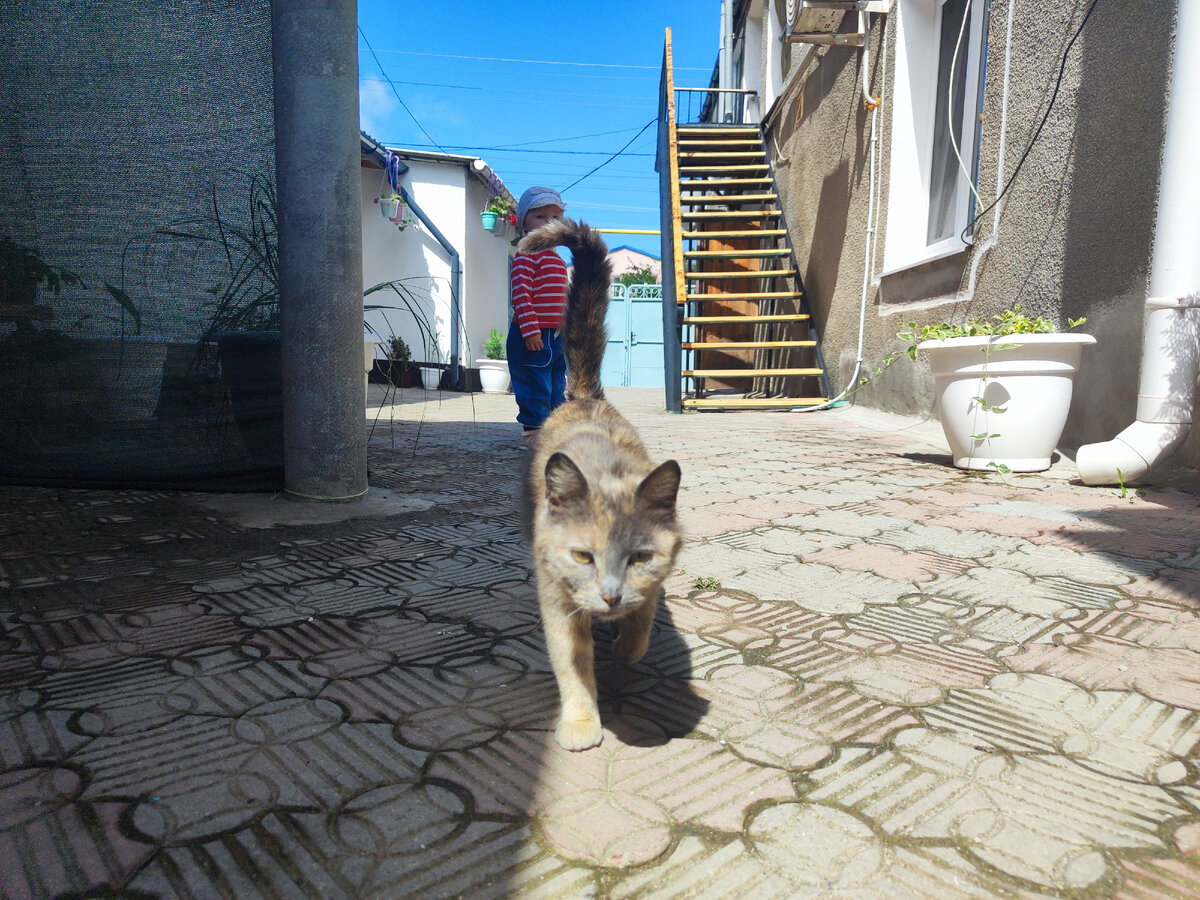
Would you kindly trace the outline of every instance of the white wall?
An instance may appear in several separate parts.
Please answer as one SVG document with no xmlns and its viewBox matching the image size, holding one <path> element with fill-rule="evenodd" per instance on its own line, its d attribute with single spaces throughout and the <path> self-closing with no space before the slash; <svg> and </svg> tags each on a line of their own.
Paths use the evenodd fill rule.
<svg viewBox="0 0 1200 900">
<path fill-rule="evenodd" d="M 437 333 L 442 362 L 449 362 L 452 331 L 451 261 L 448 253 L 426 228 L 417 221 L 400 232 L 395 224 L 383 218 L 377 203 L 383 172 L 365 167 L 362 171 L 363 288 L 387 281 L 399 281 L 415 311 L 410 312 L 401 297 L 389 290 L 366 296 L 365 303 L 396 308 L 365 313 L 366 323 L 385 340 L 396 334 L 409 343 L 415 361 L 432 360 L 431 347 L 416 317 Z M 460 314 L 460 361 L 468 368 L 479 355 L 490 328 L 505 330 L 507 319 L 509 242 L 482 230 L 478 216 L 486 200 L 486 190 L 460 163 L 407 160 L 410 170 L 402 178 L 402 184 L 448 242 L 459 251 L 462 272 Z"/>
</svg>

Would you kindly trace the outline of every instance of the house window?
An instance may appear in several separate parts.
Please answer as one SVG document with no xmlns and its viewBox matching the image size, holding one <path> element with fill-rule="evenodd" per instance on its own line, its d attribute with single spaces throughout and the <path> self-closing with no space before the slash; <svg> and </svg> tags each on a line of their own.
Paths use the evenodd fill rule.
<svg viewBox="0 0 1200 900">
<path fill-rule="evenodd" d="M 966 246 L 960 235 L 974 214 L 980 92 L 985 52 L 987 0 L 900 0 L 896 4 L 895 84 L 893 92 L 885 271 L 895 271 L 957 252 Z"/>
</svg>

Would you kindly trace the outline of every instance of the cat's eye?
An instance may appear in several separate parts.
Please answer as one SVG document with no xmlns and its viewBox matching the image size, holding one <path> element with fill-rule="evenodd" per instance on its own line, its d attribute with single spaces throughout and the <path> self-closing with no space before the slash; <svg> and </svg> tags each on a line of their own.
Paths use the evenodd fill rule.
<svg viewBox="0 0 1200 900">
<path fill-rule="evenodd" d="M 581 550 L 573 550 L 572 553 L 573 558 L 578 562 L 582 564 L 591 564 L 593 561 L 593 555 L 589 552 Z"/>
<path fill-rule="evenodd" d="M 653 554 L 649 551 L 636 551 L 629 556 L 629 564 L 632 566 L 640 566 L 649 562 Z"/>
</svg>

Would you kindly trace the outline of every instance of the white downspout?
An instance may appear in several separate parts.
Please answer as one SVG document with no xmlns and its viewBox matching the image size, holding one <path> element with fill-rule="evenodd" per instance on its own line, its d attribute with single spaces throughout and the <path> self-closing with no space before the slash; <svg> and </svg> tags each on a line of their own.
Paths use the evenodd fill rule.
<svg viewBox="0 0 1200 900">
<path fill-rule="evenodd" d="M 1200 180 L 1195 173 L 1194 156 L 1200 148 L 1200 0 L 1179 0 L 1173 65 L 1162 160 L 1158 208 L 1145 321 L 1136 421 L 1110 441 L 1080 447 L 1075 464 L 1086 484 L 1128 484 L 1171 455 L 1190 434 L 1200 354 L 1200 230 Z"/>
</svg>

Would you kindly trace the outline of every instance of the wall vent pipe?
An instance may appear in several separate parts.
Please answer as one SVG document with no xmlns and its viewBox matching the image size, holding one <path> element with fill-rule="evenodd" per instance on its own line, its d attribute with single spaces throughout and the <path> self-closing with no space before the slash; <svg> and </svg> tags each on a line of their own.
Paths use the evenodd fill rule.
<svg viewBox="0 0 1200 900">
<path fill-rule="evenodd" d="M 1173 454 L 1190 434 L 1200 354 L 1200 202 L 1200 178 L 1196 177 L 1194 158 L 1200 146 L 1200 0 L 1179 0 L 1174 55 L 1163 149 L 1158 208 L 1145 321 L 1136 421 L 1110 441 L 1080 446 L 1075 463 L 1086 484 L 1128 484 Z"/>
</svg>

